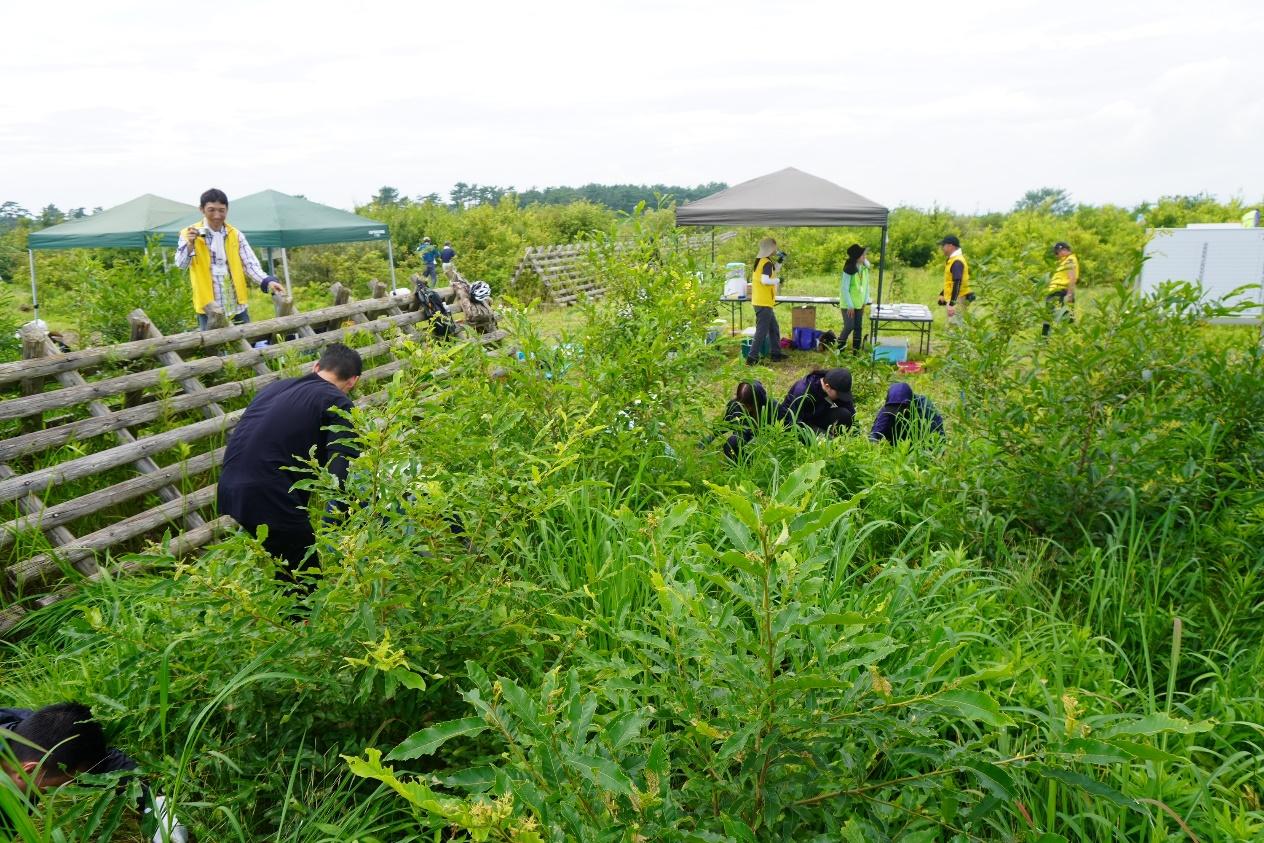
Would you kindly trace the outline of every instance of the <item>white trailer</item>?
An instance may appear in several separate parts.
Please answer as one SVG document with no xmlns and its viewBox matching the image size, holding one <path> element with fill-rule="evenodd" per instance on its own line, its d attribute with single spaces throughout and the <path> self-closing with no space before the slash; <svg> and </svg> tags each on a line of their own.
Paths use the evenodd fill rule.
<svg viewBox="0 0 1264 843">
<path fill-rule="evenodd" d="M 1219 299 L 1246 285 L 1255 285 L 1253 289 L 1227 299 L 1226 303 L 1249 303 L 1250 307 L 1242 311 L 1239 316 L 1213 321 L 1253 324 L 1264 322 L 1264 228 L 1244 227 L 1239 224 L 1194 224 L 1181 229 L 1155 229 L 1145 248 L 1145 257 L 1139 281 L 1139 290 L 1144 293 L 1154 292 L 1165 281 L 1185 281 L 1199 283 L 1210 297 Z"/>
</svg>

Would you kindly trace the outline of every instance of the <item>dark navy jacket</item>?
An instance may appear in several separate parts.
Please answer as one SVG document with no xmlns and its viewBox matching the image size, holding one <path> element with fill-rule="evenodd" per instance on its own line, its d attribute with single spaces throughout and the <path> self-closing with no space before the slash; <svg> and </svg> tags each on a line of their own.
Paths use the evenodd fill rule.
<svg viewBox="0 0 1264 843">
<path fill-rule="evenodd" d="M 724 453 L 729 459 L 736 460 L 740 454 L 743 447 L 753 439 L 759 425 L 770 423 L 785 423 L 788 419 L 780 403 L 768 397 L 765 387 L 758 381 L 752 381 L 751 385 L 755 416 L 749 415 L 746 409 L 737 400 L 730 400 L 726 407 L 724 421 L 733 432 L 728 437 L 724 446 Z"/>
<path fill-rule="evenodd" d="M 137 768 L 139 764 L 115 748 L 110 748 L 103 760 L 89 772 L 96 774 L 101 774 L 119 771 L 129 771 Z M 15 732 L 16 727 L 33 714 L 33 710 L 21 708 L 0 708 L 0 728 Z"/>
<path fill-rule="evenodd" d="M 906 383 L 895 383 L 889 387 L 886 403 L 875 419 L 869 438 L 873 441 L 886 441 L 893 444 L 912 435 L 919 428 L 924 428 L 926 432 L 943 436 L 945 432 L 942 418 L 931 401 L 923 396 L 914 395 L 912 388 Z"/>
<path fill-rule="evenodd" d="M 290 487 L 304 476 L 295 470 L 314 448 L 316 460 L 341 480 L 345 480 L 348 460 L 355 454 L 343 435 L 326 429 L 331 426 L 345 425 L 346 421 L 333 411 L 350 409 L 352 401 L 336 387 L 314 373 L 268 385 L 254 398 L 230 436 L 218 484 L 218 513 L 230 515 L 249 531 L 264 523 L 274 531 L 311 532 L 310 521 L 305 510 L 309 494 Z"/>
<path fill-rule="evenodd" d="M 92 774 L 104 774 L 114 772 L 124 772 L 137 769 L 139 765 L 133 760 L 115 748 L 109 748 L 101 761 L 88 772 Z M 33 710 L 21 708 L 0 708 L 0 728 L 12 731 L 22 722 L 33 714 Z M 153 798 L 147 786 L 142 781 L 142 793 L 137 809 L 144 813 L 147 806 L 153 804 Z M 4 815 L 0 815 L 0 840 L 8 840 L 7 835 L 15 830 Z M 27 805 L 28 809 L 32 806 L 28 801 Z M 0 739 L 0 748 L 4 740 Z"/>
<path fill-rule="evenodd" d="M 786 412 L 793 421 L 806 426 L 819 433 L 828 433 L 834 428 L 850 429 L 853 424 L 855 409 L 848 392 L 836 403 L 825 394 L 820 382 L 824 372 L 814 371 L 797 381 L 791 386 L 783 403 Z"/>
</svg>

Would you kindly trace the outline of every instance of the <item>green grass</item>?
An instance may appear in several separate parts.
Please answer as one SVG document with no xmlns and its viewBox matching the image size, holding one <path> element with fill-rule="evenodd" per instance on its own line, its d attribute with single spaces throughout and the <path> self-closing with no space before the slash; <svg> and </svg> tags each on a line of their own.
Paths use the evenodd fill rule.
<svg viewBox="0 0 1264 843">
<path fill-rule="evenodd" d="M 918 383 L 948 416 L 949 442 L 875 446 L 859 435 L 820 440 L 775 427 L 760 432 L 743 463 L 726 463 L 710 436 L 734 382 L 756 373 L 776 392 L 817 364 L 854 365 L 862 423 L 870 419 L 894 371 L 832 355 L 796 353 L 783 365 L 745 368 L 732 342 L 702 343 L 714 309 L 686 266 L 667 261 L 645 297 L 644 263 L 610 264 L 610 297 L 597 307 L 508 316 L 527 362 L 456 347 L 417 349 L 386 403 L 353 415 L 364 446 L 348 491 L 364 503 L 342 525 L 320 525 L 323 573 L 300 625 L 255 540 L 238 534 L 190 565 L 150 555 L 158 575 L 105 581 L 31 618 L 0 654 L 0 693 L 22 705 L 70 696 L 90 701 L 116 740 L 144 762 L 202 839 L 793 840 L 1186 840 L 1259 840 L 1264 831 L 1260 798 L 1264 652 L 1262 373 L 1253 333 L 1200 328 L 1159 306 L 1105 288 L 1084 296 L 1079 322 L 1038 342 L 1040 307 L 1026 282 L 999 276 L 979 280 L 980 303 L 966 327 L 943 331 Z M 55 818 L 20 839 L 99 839 L 104 794 L 78 791 L 57 797 Z M 901 299 L 934 302 L 935 274 L 909 274 Z M 790 292 L 831 295 L 832 277 L 793 279 Z M 327 477 L 315 480 L 317 504 L 335 493 Z"/>
</svg>

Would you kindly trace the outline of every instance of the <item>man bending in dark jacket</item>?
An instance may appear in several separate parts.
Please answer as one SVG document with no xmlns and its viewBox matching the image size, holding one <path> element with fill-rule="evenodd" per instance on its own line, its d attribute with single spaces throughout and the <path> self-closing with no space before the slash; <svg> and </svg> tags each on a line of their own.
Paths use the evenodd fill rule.
<svg viewBox="0 0 1264 843">
<path fill-rule="evenodd" d="M 327 347 L 309 375 L 268 385 L 257 394 L 230 435 L 217 490 L 219 513 L 231 516 L 244 528 L 254 534 L 261 524 L 269 527 L 263 548 L 286 563 L 290 580 L 316 542 L 307 508 L 309 492 L 290 488 L 303 476 L 297 471 L 310 454 L 344 483 L 349 460 L 356 455 L 346 435 L 329 428 L 347 424 L 338 412 L 352 408 L 349 396 L 363 370 L 359 353 L 339 343 Z"/>
</svg>

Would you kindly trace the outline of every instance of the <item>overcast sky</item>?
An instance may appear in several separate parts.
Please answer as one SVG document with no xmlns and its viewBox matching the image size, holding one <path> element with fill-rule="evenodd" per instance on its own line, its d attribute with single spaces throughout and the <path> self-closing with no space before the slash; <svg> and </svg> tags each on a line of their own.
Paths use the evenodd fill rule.
<svg viewBox="0 0 1264 843">
<path fill-rule="evenodd" d="M 789 165 L 820 175 L 888 205 L 938 203 L 962 211 L 1007 208 L 1030 187 L 1066 187 L 1077 201 L 1131 203 L 1165 194 L 1207 192 L 1259 201 L 1264 190 L 1264 0 L 1037 2 L 1010 0 L 723 2 L 588 0 L 584 2 L 212 2 L 7 2 L 0 3 L 0 197 L 29 207 L 111 206 L 147 191 L 190 202 L 212 184 L 236 197 L 268 187 L 348 208 L 388 184 L 410 196 L 447 192 L 456 181 L 526 188 L 599 182 L 668 183 L 739 182 Z"/>
</svg>

